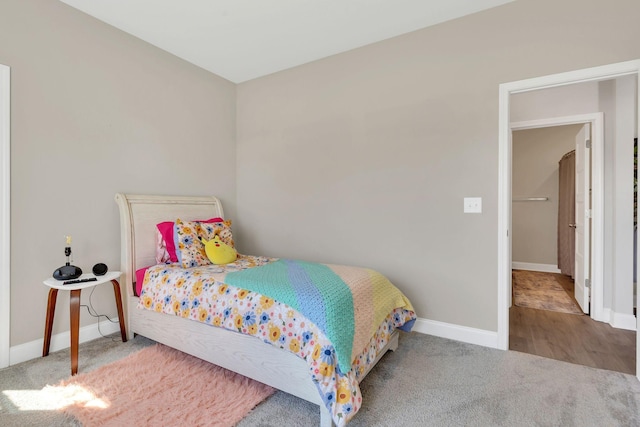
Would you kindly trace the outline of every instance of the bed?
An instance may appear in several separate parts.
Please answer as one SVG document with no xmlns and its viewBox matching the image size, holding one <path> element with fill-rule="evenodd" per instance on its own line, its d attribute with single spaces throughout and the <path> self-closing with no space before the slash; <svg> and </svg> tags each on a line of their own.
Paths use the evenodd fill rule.
<svg viewBox="0 0 640 427">
<path fill-rule="evenodd" d="M 156 225 L 164 221 L 173 221 L 177 218 L 225 218 L 222 206 L 217 197 L 137 195 L 117 194 L 116 201 L 119 207 L 121 227 L 121 268 L 126 291 L 123 300 L 128 335 L 138 334 L 238 373 L 320 406 L 320 426 L 344 425 L 352 414 L 347 419 L 342 412 L 336 415 L 337 403 L 333 406 L 327 402 L 327 397 L 320 390 L 317 378 L 310 374 L 310 356 L 303 358 L 284 348 L 268 344 L 254 336 L 196 321 L 177 315 L 170 315 L 150 309 L 144 309 L 144 298 L 150 298 L 143 294 L 139 297 L 136 291 L 136 270 L 153 265 L 158 272 L 164 268 L 157 265 L 156 247 L 154 243 L 157 237 Z M 357 381 L 361 381 L 386 352 L 397 348 L 399 332 L 396 327 L 391 326 L 390 314 L 384 321 L 384 341 L 371 337 L 371 344 L 361 357 L 363 363 L 352 370 L 357 372 Z M 409 303 L 404 312 L 408 318 L 396 322 L 397 326 L 409 331 L 415 316 Z M 145 277 L 145 282 L 153 276 L 151 268 Z M 332 377 L 338 377 L 339 372 L 337 367 Z"/>
</svg>

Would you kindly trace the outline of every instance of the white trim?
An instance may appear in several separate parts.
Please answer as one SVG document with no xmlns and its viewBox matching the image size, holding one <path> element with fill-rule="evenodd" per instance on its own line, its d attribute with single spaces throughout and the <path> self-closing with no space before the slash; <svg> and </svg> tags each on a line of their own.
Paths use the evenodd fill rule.
<svg viewBox="0 0 640 427">
<path fill-rule="evenodd" d="M 498 340 L 499 348 L 508 350 L 509 328 L 510 287 L 511 251 L 510 231 L 511 225 L 511 168 L 510 98 L 511 94 L 546 88 L 590 81 L 596 81 L 615 78 L 626 75 L 640 75 L 640 60 L 634 60 L 625 62 L 524 80 L 507 83 L 499 85 L 499 125 L 498 134 L 499 142 L 498 235 Z M 636 375 L 640 380 L 640 346 L 636 345 L 637 356 L 636 361 L 637 366 Z M 637 85 L 639 97 L 640 95 L 640 85 Z"/>
<path fill-rule="evenodd" d="M 412 329 L 413 332 L 431 335 L 486 347 L 497 348 L 497 332 L 462 326 L 418 317 Z M 112 323 L 107 320 L 100 322 L 98 331 L 98 324 L 92 324 L 79 329 L 79 342 L 82 343 L 103 337 L 100 333 L 107 335 L 120 332 L 118 318 L 114 318 Z M 42 356 L 43 339 L 39 339 L 10 348 L 12 365 L 40 357 Z M 50 353 L 69 348 L 70 344 L 70 332 L 66 331 L 52 336 Z"/>
<path fill-rule="evenodd" d="M 512 269 L 541 272 L 554 273 L 561 273 L 561 269 L 558 269 L 557 265 L 547 264 L 529 263 L 512 261 Z"/>
<path fill-rule="evenodd" d="M 627 75 L 639 74 L 640 60 L 629 61 L 617 63 L 596 67 L 572 71 L 539 77 L 501 84 L 500 88 L 506 90 L 508 94 L 512 94 L 567 85 L 570 84 L 613 79 Z"/>
<path fill-rule="evenodd" d="M 636 330 L 636 317 L 631 314 L 619 313 L 611 311 L 610 319 L 609 323 L 612 327 L 620 329 L 631 330 Z"/>
<path fill-rule="evenodd" d="M 498 344 L 496 332 L 467 327 L 448 323 L 420 318 L 418 318 L 411 331 L 440 337 L 496 349 Z"/>
<path fill-rule="evenodd" d="M 11 306 L 10 297 L 10 168 L 10 67 L 0 64 L 0 237 L 0 358 L 0 368 L 9 366 L 10 360 L 10 310 Z"/>
<path fill-rule="evenodd" d="M 592 217 L 591 246 L 592 250 L 591 261 L 591 279 L 592 283 L 591 306 L 591 317 L 598 321 L 606 321 L 603 316 L 604 302 L 604 169 L 604 113 L 598 112 L 571 116 L 547 118 L 537 120 L 514 122 L 510 124 L 511 131 L 548 127 L 568 125 L 590 123 L 592 136 L 592 177 Z"/>
<path fill-rule="evenodd" d="M 43 343 L 43 339 L 39 339 L 16 346 L 10 348 L 10 359 L 12 365 L 40 357 L 42 357 Z M 100 333 L 107 335 L 115 333 L 120 331 L 119 323 L 113 323 L 107 320 L 85 326 L 79 329 L 79 344 L 103 337 Z M 65 349 L 70 347 L 70 332 L 66 331 L 52 336 L 50 347 L 50 353 Z M 82 352 L 79 352 L 79 358 L 82 358 Z M 117 322 L 117 317 L 112 321 Z"/>
<path fill-rule="evenodd" d="M 549 127 L 586 123 L 595 121 L 599 118 L 603 119 L 603 113 L 587 113 L 589 114 L 571 115 L 572 116 L 553 117 L 527 121 L 514 122 L 510 123 L 511 130 L 522 130 Z"/>
<path fill-rule="evenodd" d="M 502 83 L 499 87 L 499 128 L 498 132 L 499 144 L 499 177 L 498 200 L 498 300 L 497 327 L 498 349 L 509 350 L 509 309 L 511 305 L 511 271 L 512 257 L 510 232 L 511 226 L 511 202 L 512 152 L 510 121 L 510 97 L 511 91 L 508 85 Z"/>
</svg>

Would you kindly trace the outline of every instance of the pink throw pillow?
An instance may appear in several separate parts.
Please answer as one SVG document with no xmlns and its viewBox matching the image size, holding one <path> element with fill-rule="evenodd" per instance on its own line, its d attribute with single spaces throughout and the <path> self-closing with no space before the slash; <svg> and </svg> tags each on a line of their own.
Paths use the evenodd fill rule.
<svg viewBox="0 0 640 427">
<path fill-rule="evenodd" d="M 135 294 L 136 296 L 140 296 L 146 272 L 150 267 L 150 266 L 139 269 L 137 270 L 136 271 Z"/>
</svg>

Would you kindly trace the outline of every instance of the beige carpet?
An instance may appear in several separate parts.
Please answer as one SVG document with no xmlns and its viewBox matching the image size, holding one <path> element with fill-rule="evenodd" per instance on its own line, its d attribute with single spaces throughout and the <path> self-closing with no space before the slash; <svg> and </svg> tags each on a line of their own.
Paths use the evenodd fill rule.
<svg viewBox="0 0 640 427">
<path fill-rule="evenodd" d="M 560 274 L 536 272 L 520 270 L 513 270 L 512 275 L 514 302 L 515 306 L 559 312 L 574 314 L 584 314 L 573 297 L 569 295 L 560 282 L 562 280 L 572 280 L 568 277 Z"/>
<path fill-rule="evenodd" d="M 640 382 L 635 376 L 603 369 L 596 369 L 513 351 L 505 351 L 414 332 L 401 334 L 398 351 L 387 353 L 361 383 L 363 406 L 347 427 L 400 427 L 487 426 L 495 427 L 546 426 L 574 426 L 587 427 L 618 426 L 640 426 Z M 75 419 L 68 419 L 57 411 L 45 409 L 42 388 L 47 384 L 55 384 L 69 375 L 69 353 L 66 349 L 0 370 L 0 426 L 5 427 L 83 427 Z M 320 418 L 318 406 L 279 391 L 255 407 L 236 427 L 261 427 L 318 426 Z M 80 344 L 80 372 L 89 372 L 128 355 L 142 347 L 156 344 L 139 335 L 125 343 L 105 338 Z M 164 422 L 160 427 L 174 427 Z M 188 426 L 184 422 L 175 427 Z M 119 333 L 112 336 L 119 340 Z"/>
<path fill-rule="evenodd" d="M 275 391 L 270 387 L 165 346 L 159 344 L 144 349 L 125 358 L 87 373 L 82 373 L 55 386 L 49 386 L 44 391 L 59 400 L 63 412 L 76 418 L 86 427 L 97 426 L 103 427 L 114 426 L 234 426 L 254 407 Z"/>
</svg>

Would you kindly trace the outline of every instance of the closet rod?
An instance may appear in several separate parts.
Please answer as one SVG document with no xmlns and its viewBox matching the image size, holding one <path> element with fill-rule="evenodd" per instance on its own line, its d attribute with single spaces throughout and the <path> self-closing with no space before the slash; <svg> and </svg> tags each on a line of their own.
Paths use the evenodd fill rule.
<svg viewBox="0 0 640 427">
<path fill-rule="evenodd" d="M 514 198 L 511 200 L 515 202 L 518 201 L 547 201 L 548 199 L 548 197 L 516 197 L 518 198 Z"/>
</svg>

